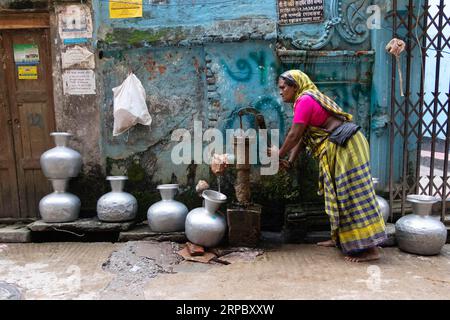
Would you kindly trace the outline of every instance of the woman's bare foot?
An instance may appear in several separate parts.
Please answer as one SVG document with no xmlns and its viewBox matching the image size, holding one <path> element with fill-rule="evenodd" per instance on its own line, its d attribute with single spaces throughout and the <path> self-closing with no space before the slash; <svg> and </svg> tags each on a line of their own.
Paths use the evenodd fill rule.
<svg viewBox="0 0 450 320">
<path fill-rule="evenodd" d="M 326 240 L 328 241 L 318 242 L 317 244 L 318 246 L 331 247 L 336 247 L 336 244 L 334 240 Z"/>
<path fill-rule="evenodd" d="M 378 247 L 374 247 L 369 249 L 368 249 L 358 254 L 345 256 L 344 258 L 346 261 L 355 262 L 362 262 L 376 260 L 380 258 L 380 254 L 379 249 Z"/>
</svg>

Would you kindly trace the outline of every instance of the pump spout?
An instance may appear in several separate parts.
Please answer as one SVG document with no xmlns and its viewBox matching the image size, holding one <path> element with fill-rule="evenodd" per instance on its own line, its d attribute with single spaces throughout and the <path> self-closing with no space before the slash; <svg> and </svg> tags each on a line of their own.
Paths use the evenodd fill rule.
<svg viewBox="0 0 450 320">
<path fill-rule="evenodd" d="M 253 114 L 255 117 L 256 122 L 256 126 L 260 129 L 266 129 L 266 126 L 264 117 L 260 112 L 260 111 L 253 107 L 243 107 L 245 108 L 241 108 L 238 112 L 239 117 L 241 117 L 244 115 L 249 114 Z"/>
</svg>

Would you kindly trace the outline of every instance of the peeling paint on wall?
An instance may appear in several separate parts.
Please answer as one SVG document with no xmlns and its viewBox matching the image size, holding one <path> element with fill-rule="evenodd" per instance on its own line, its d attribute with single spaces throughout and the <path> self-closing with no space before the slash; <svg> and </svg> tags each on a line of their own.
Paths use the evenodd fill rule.
<svg viewBox="0 0 450 320">
<path fill-rule="evenodd" d="M 353 0 L 325 0 L 324 21 L 320 23 L 285 26 L 277 26 L 277 0 L 232 0 L 224 3 L 199 5 L 189 1 L 144 1 L 143 17 L 131 19 L 109 19 L 108 1 L 86 1 L 91 8 L 93 20 L 92 38 L 84 46 L 95 54 L 96 95 L 64 96 L 62 84 L 61 53 L 69 49 L 58 36 L 56 15 L 51 12 L 54 92 L 57 129 L 75 133 L 70 146 L 82 153 L 84 181 L 112 174 L 126 174 L 131 176 L 129 188 L 146 203 L 160 200 L 155 188 L 158 183 L 176 182 L 181 184 L 186 194 L 192 191 L 199 178 L 215 183 L 207 165 L 173 165 L 170 159 L 172 147 L 177 143 L 170 140 L 172 131 L 179 128 L 192 130 L 194 120 L 202 121 L 204 130 L 211 128 L 227 129 L 239 127 L 237 112 L 240 108 L 251 106 L 263 113 L 268 128 L 279 128 L 282 139 L 291 125 L 292 113 L 291 106 L 280 101 L 277 86 L 277 76 L 288 68 L 300 68 L 310 75 L 324 92 L 334 98 L 348 111 L 353 113 L 366 134 L 370 132 L 370 93 L 373 62 L 365 58 L 371 47 L 367 32 L 360 23 L 367 5 L 352 7 Z M 137 125 L 130 132 L 116 137 L 112 137 L 113 115 L 113 101 L 112 88 L 120 84 L 132 70 L 141 81 L 147 93 L 146 102 L 153 119 L 151 127 Z M 307 48 L 303 51 L 295 50 L 301 56 L 289 61 L 280 59 L 278 48 L 288 49 Z M 243 123 L 246 128 L 254 126 L 253 116 L 244 116 Z M 345 50 L 360 52 L 360 58 L 349 57 Z M 1 6 L 11 1 L 0 1 Z M 355 35 L 355 29 L 362 31 Z M 313 51 L 309 49 L 330 51 Z"/>
</svg>

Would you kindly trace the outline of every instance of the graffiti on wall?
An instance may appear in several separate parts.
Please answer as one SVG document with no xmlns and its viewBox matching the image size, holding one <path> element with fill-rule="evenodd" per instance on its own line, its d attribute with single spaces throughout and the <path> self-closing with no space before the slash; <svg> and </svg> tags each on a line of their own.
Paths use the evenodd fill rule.
<svg viewBox="0 0 450 320">
<path fill-rule="evenodd" d="M 228 75 L 234 80 L 240 82 L 248 82 L 253 79 L 253 75 L 259 77 L 259 85 L 266 85 L 268 77 L 268 70 L 271 68 L 276 70 L 276 66 L 274 62 L 269 63 L 266 56 L 266 52 L 262 51 L 258 52 L 253 51 L 248 54 L 248 59 L 244 59 L 240 58 L 236 62 L 235 68 L 231 68 L 224 60 L 220 61 L 225 70 L 227 75 Z"/>
</svg>

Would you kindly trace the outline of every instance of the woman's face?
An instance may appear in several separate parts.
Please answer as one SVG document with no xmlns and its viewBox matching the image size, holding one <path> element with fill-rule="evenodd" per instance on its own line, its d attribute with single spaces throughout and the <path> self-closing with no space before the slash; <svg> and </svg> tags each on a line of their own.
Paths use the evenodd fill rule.
<svg viewBox="0 0 450 320">
<path fill-rule="evenodd" d="M 283 101 L 284 102 L 288 103 L 295 102 L 296 86 L 290 86 L 285 83 L 285 80 L 284 80 L 280 78 L 278 82 L 279 91 Z"/>
</svg>

